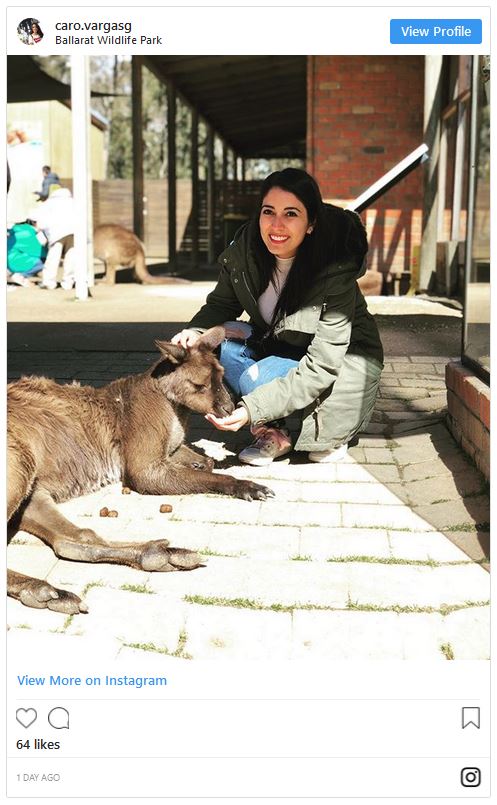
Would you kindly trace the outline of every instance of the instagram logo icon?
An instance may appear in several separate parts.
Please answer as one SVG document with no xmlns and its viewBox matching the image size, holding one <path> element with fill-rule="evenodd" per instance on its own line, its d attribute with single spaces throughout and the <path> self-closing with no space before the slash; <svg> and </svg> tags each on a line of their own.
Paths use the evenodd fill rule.
<svg viewBox="0 0 497 805">
<path fill-rule="evenodd" d="M 479 768 L 475 767 L 466 767 L 461 770 L 461 783 L 463 787 L 478 787 L 481 782 L 481 772 Z"/>
</svg>

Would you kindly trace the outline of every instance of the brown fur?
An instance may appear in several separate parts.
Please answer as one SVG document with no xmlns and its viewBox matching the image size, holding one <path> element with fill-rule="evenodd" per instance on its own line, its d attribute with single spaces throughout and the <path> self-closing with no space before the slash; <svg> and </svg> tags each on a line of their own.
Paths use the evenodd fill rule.
<svg viewBox="0 0 497 805">
<path fill-rule="evenodd" d="M 192 551 L 170 547 L 167 540 L 139 543 L 108 543 L 91 530 L 78 528 L 60 514 L 55 503 L 98 490 L 103 486 L 118 481 L 142 494 L 181 494 L 214 492 L 248 499 L 264 499 L 274 493 L 255 483 L 212 472 L 213 461 L 183 444 L 189 411 L 223 416 L 233 411 L 233 404 L 222 382 L 223 370 L 212 351 L 224 338 L 224 330 L 220 327 L 209 330 L 189 351 L 168 342 L 156 342 L 163 356 L 149 371 L 119 379 L 101 388 L 59 384 L 42 377 L 27 377 L 8 385 L 8 519 L 14 518 L 18 527 L 41 538 L 61 557 L 78 561 L 121 563 L 140 569 L 162 571 L 194 569 L 202 563 L 200 557 Z M 45 582 L 8 571 L 8 593 L 29 606 L 71 613 L 86 611 L 84 603 L 75 595 L 55 588 Z"/>
<path fill-rule="evenodd" d="M 94 257 L 102 260 L 106 266 L 105 283 L 111 285 L 115 285 L 116 272 L 119 268 L 130 267 L 134 268 L 134 276 L 137 281 L 144 284 L 170 284 L 187 283 L 188 281 L 176 277 L 154 276 L 149 273 L 146 265 L 144 245 L 134 233 L 118 225 L 106 224 L 96 228 L 94 232 Z"/>
</svg>

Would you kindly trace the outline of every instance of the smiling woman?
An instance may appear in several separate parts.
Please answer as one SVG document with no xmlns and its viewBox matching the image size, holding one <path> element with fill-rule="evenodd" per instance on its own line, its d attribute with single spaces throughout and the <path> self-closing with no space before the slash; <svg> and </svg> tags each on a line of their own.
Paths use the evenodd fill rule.
<svg viewBox="0 0 497 805">
<path fill-rule="evenodd" d="M 356 282 L 366 269 L 367 240 L 363 225 L 355 213 L 323 203 L 317 182 L 305 171 L 290 168 L 270 174 L 263 183 L 258 214 L 238 232 L 235 239 L 219 258 L 222 267 L 218 284 L 189 325 L 172 340 L 190 348 L 206 328 L 222 323 L 227 337 L 220 347 L 220 359 L 225 371 L 224 378 L 240 402 L 234 413 L 222 419 L 208 414 L 209 421 L 221 430 L 236 430 L 249 423 L 256 441 L 238 455 L 242 462 L 262 466 L 292 451 L 292 441 L 282 418 L 296 411 L 302 411 L 302 427 L 294 449 L 309 452 L 310 461 L 329 463 L 345 457 L 349 441 L 370 421 L 383 364 L 383 352 L 377 328 Z M 235 321 L 245 311 L 251 317 L 248 334 L 246 323 Z"/>
</svg>

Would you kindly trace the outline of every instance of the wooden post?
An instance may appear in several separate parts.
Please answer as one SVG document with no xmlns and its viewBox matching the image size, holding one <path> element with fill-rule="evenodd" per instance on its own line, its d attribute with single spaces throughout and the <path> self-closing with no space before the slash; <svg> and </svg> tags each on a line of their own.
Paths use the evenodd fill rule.
<svg viewBox="0 0 497 805">
<path fill-rule="evenodd" d="M 424 143 L 429 146 L 430 159 L 425 163 L 423 206 L 423 225 L 420 260 L 420 271 L 419 290 L 426 291 L 436 270 L 436 261 L 438 226 L 438 213 L 439 195 L 437 171 L 440 153 L 440 124 L 442 105 L 442 71 L 443 57 L 438 55 L 425 56 L 425 90 L 424 113 Z"/>
<path fill-rule="evenodd" d="M 191 236 L 192 240 L 191 255 L 191 263 L 193 268 L 197 268 L 199 261 L 199 170 L 198 147 L 198 111 L 192 107 L 191 114 L 191 188 L 192 192 L 191 213 Z"/>
<path fill-rule="evenodd" d="M 228 147 L 225 141 L 223 139 L 222 146 L 222 178 L 223 182 L 227 180 L 228 154 Z"/>
<path fill-rule="evenodd" d="M 215 225 L 215 175 L 214 152 L 214 133 L 211 126 L 207 123 L 207 209 L 208 261 L 211 265 L 215 260 L 215 233 L 214 229 Z"/>
<path fill-rule="evenodd" d="M 92 212 L 90 147 L 90 88 L 88 58 L 82 55 L 71 55 L 71 100 L 72 122 L 73 164 L 73 191 L 75 218 L 74 229 L 75 269 L 75 296 L 78 301 L 86 301 L 89 295 L 88 289 L 93 283 L 93 260 L 92 235 L 93 231 Z"/>
<path fill-rule="evenodd" d="M 241 157 L 241 179 L 242 185 L 241 189 L 243 195 L 246 191 L 246 163 L 245 158 Z"/>
<path fill-rule="evenodd" d="M 172 83 L 168 81 L 167 88 L 167 109 L 168 161 L 168 257 L 169 267 L 173 268 L 176 261 L 176 94 L 175 89 Z"/>
<path fill-rule="evenodd" d="M 144 241 L 144 212 L 143 208 L 144 198 L 143 153 L 143 115 L 142 92 L 142 56 L 132 56 L 132 144 L 133 166 L 133 228 L 134 232 L 140 240 Z"/>
<path fill-rule="evenodd" d="M 228 147 L 224 139 L 222 142 L 222 197 L 221 195 L 222 203 L 222 213 L 223 231 L 224 229 L 224 220 L 228 210 Z M 224 230 L 223 232 L 223 243 L 224 241 Z"/>
</svg>

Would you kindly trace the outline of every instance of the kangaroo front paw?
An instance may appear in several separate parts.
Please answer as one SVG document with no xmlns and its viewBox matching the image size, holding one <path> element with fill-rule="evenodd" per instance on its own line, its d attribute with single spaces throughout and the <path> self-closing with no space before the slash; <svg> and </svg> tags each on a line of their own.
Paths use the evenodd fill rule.
<svg viewBox="0 0 497 805">
<path fill-rule="evenodd" d="M 70 615 L 88 612 L 88 607 L 78 596 L 70 592 L 58 589 L 44 581 L 30 578 L 19 592 L 19 600 L 26 606 L 40 609 L 44 608 Z"/>
<path fill-rule="evenodd" d="M 176 570 L 190 570 L 201 566 L 202 560 L 198 553 L 185 549 L 170 547 L 167 540 L 157 540 L 145 544 L 140 557 L 140 564 L 143 570 L 159 572 L 170 572 Z"/>
<path fill-rule="evenodd" d="M 235 495 L 238 497 L 248 501 L 257 500 L 266 500 L 267 498 L 274 497 L 275 493 L 269 488 L 251 481 L 241 480 L 236 484 L 235 491 Z"/>
</svg>

